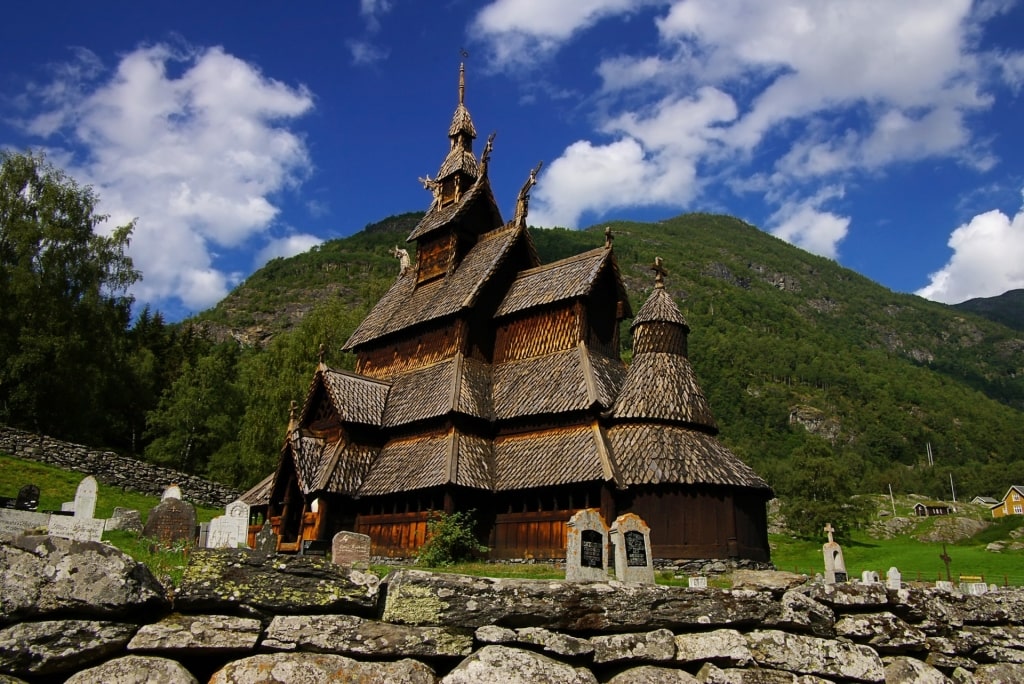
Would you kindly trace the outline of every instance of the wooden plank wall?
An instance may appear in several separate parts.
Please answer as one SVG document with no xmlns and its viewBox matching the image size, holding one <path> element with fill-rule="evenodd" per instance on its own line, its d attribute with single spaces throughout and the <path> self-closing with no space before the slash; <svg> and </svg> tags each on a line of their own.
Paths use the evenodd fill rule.
<svg viewBox="0 0 1024 684">
<path fill-rule="evenodd" d="M 409 558 L 416 556 L 420 547 L 425 542 L 427 534 L 427 524 L 430 513 L 426 511 L 416 512 L 370 515 L 359 515 L 356 519 L 355 531 L 371 537 L 371 555 L 377 556 Z"/>
<path fill-rule="evenodd" d="M 356 372 L 375 378 L 387 378 L 399 373 L 433 363 L 453 356 L 461 347 L 464 326 L 461 320 L 453 322 L 449 319 L 445 325 L 426 330 L 416 335 L 397 340 L 379 348 L 361 352 L 357 364 Z"/>
<path fill-rule="evenodd" d="M 495 350 L 495 363 L 502 363 L 546 354 L 571 348 L 580 340 L 580 322 L 578 313 L 571 307 L 563 307 L 554 311 L 542 310 L 505 323 L 498 328 Z"/>
<path fill-rule="evenodd" d="M 565 557 L 566 547 L 567 523 L 576 510 L 555 510 L 497 514 L 489 542 L 491 559 L 528 558 L 546 559 Z"/>
</svg>

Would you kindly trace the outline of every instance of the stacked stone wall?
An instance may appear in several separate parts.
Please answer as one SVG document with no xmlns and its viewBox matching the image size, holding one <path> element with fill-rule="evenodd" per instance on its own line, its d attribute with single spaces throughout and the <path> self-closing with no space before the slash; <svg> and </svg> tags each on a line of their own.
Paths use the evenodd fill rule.
<svg viewBox="0 0 1024 684">
<path fill-rule="evenodd" d="M 25 460 L 30 460 L 93 476 L 104 484 L 159 497 L 169 485 L 176 484 L 181 488 L 185 499 L 195 503 L 212 507 L 220 507 L 239 498 L 239 490 L 173 469 L 158 466 L 112 452 L 99 450 L 0 425 L 0 451 Z M 30 483 L 18 481 L 17 486 Z"/>
</svg>

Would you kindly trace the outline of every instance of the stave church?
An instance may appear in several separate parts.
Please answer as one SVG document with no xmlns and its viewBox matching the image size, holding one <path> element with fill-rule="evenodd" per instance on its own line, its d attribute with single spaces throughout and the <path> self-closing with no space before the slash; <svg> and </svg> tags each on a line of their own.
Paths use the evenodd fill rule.
<svg viewBox="0 0 1024 684">
<path fill-rule="evenodd" d="M 493 135 L 477 158 L 473 148 L 477 134 L 465 101 L 465 73 L 460 67 L 457 105 L 448 130 L 449 149 L 435 177 L 419 179 L 433 196 L 426 214 L 409 236 L 415 259 L 398 249 L 400 275 L 343 346 L 357 357 L 355 373 L 331 368 L 320 359 L 303 404 L 292 411 L 277 470 L 242 498 L 265 512 L 283 552 L 300 552 L 310 543 L 329 541 L 337 531 L 350 530 L 369 535 L 374 556 L 410 558 L 425 541 L 429 519 L 438 512 L 472 511 L 478 534 L 493 560 L 565 558 L 567 522 L 580 509 L 596 508 L 608 524 L 624 512 L 636 513 L 650 525 L 653 556 L 666 559 L 745 559 L 768 562 L 766 503 L 774 495 L 765 481 L 717 440 L 718 429 L 687 355 L 688 323 L 666 289 L 660 259 L 652 266 L 653 292 L 634 315 L 629 303 L 608 231 L 602 246 L 549 264 L 540 263 L 527 226 L 529 195 L 540 167 L 531 172 L 519 194 L 511 221 L 502 219 L 488 180 Z M 631 318 L 633 357 L 627 366 L 620 355 L 620 322 Z"/>
</svg>

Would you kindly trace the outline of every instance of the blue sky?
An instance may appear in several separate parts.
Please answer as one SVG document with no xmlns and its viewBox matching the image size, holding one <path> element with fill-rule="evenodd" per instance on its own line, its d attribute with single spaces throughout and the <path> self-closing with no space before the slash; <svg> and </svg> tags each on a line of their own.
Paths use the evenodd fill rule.
<svg viewBox="0 0 1024 684">
<path fill-rule="evenodd" d="M 133 292 L 173 320 L 211 306 L 269 258 L 299 253 L 322 241 L 345 236 L 390 214 L 426 209 L 431 199 L 416 178 L 436 172 L 447 150 L 446 131 L 457 100 L 458 67 L 465 50 L 468 107 L 482 139 L 497 131 L 489 174 L 502 211 L 510 218 L 518 190 L 538 160 L 546 162 L 531 196 L 530 224 L 584 227 L 610 219 L 656 220 L 692 210 L 731 213 L 802 248 L 829 257 L 892 289 L 950 303 L 1024 287 L 1024 0 L 677 0 L 669 2 L 506 0 L 434 3 L 392 0 L 328 3 L 214 3 L 185 0 L 173 3 L 82 2 L 18 3 L 6 9 L 0 29 L 0 147 L 44 149 L 52 161 L 97 190 L 114 223 L 138 217 L 130 252 L 145 277 Z"/>
</svg>

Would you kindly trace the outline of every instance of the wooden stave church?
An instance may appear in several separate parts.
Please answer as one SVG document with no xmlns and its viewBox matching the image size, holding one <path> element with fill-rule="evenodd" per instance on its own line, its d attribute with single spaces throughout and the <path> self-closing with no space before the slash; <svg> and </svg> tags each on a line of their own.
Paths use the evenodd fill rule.
<svg viewBox="0 0 1024 684">
<path fill-rule="evenodd" d="M 478 161 L 471 148 L 477 133 L 465 104 L 464 68 L 460 68 L 458 104 L 449 129 L 450 148 L 435 179 L 420 179 L 435 199 L 407 240 L 416 244 L 416 262 L 408 265 L 343 346 L 357 356 L 355 373 L 329 368 L 321 358 L 300 411 L 293 409 L 277 470 L 243 496 L 271 522 L 281 552 L 301 552 L 304 543 L 329 540 L 340 529 L 369 534 L 374 556 L 413 557 L 424 542 L 432 513 L 474 510 L 480 539 L 490 547 L 490 559 L 565 557 L 566 523 L 579 509 L 597 508 L 608 524 L 625 512 L 636 513 L 650 525 L 653 556 L 668 559 L 745 559 L 769 562 L 766 503 L 774 495 L 767 483 L 716 439 L 718 429 L 686 354 L 689 325 L 663 286 L 664 269 L 655 263 L 656 287 L 632 320 L 634 358 L 628 369 L 619 356 L 619 322 L 632 315 L 608 232 L 604 246 L 542 266 L 526 225 L 529 194 L 539 168 L 533 170 L 518 197 L 513 221 L 503 222 L 486 175 L 493 135 Z"/>
</svg>

